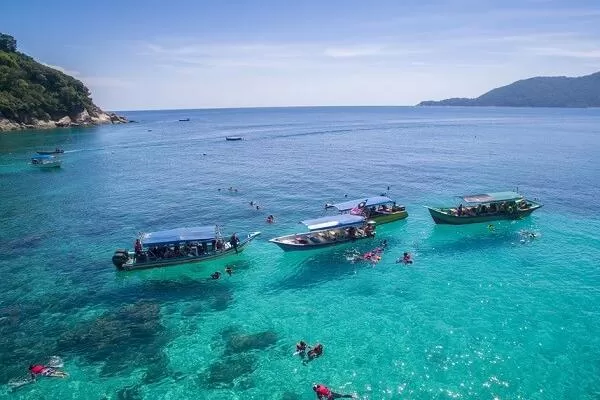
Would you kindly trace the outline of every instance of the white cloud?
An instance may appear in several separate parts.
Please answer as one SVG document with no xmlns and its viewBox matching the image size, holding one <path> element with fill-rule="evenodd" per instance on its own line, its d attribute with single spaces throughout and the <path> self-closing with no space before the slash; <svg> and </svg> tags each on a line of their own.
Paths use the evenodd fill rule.
<svg viewBox="0 0 600 400">
<path fill-rule="evenodd" d="M 59 71 L 65 74 L 76 77 L 79 76 L 80 73 L 77 71 L 73 70 L 69 70 L 63 67 L 49 64 L 42 62 L 41 63 L 41 64 Z"/>
</svg>

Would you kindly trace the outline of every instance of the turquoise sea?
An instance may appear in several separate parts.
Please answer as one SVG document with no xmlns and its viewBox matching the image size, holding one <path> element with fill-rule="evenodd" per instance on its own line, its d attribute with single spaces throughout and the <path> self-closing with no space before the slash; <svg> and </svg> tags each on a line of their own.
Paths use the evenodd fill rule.
<svg viewBox="0 0 600 400">
<path fill-rule="evenodd" d="M 236 109 L 123 112 L 138 123 L 82 129 L 1 134 L 0 142 L 0 399 L 313 399 L 312 383 L 323 383 L 336 391 L 367 399 L 600 399 L 600 109 L 334 107 L 324 108 Z M 222 225 L 224 233 L 263 231 L 243 254 L 226 260 L 129 273 L 117 272 L 110 261 L 117 247 L 131 247 L 138 232 L 213 223 Z M 267 239 L 303 230 L 297 221 L 324 215 L 324 203 L 384 193 L 408 207 L 408 219 L 378 227 L 377 239 L 310 252 L 285 253 Z M 464 226 L 436 226 L 423 205 L 457 204 L 456 195 L 517 189 L 545 206 L 522 221 Z M 26 376 L 29 363 L 44 362 L 54 355 L 62 357 L 69 379 L 46 378 L 12 391 L 7 382 Z M 63 167 L 54 171 L 35 170 L 26 163 L 37 149 L 64 147 Z M 351 263 L 345 253 L 370 251 L 384 238 L 390 243 L 379 264 Z M 293 354 L 296 341 L 324 344 L 324 356 L 306 364 Z M 233 276 L 207 280 L 212 272 L 226 267 L 233 266 Z M 394 262 L 405 250 L 412 253 L 415 261 L 410 267 Z M 535 240 L 521 238 L 522 230 L 536 232 Z M 244 136 L 243 142 L 225 142 L 231 135 Z M 276 216 L 274 225 L 264 222 L 268 214 Z M 260 211 L 248 205 L 257 201 Z"/>
</svg>

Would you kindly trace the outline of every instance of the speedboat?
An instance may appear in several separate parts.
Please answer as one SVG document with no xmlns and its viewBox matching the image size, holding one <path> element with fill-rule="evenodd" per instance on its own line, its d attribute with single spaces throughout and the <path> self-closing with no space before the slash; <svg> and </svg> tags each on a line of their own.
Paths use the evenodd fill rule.
<svg viewBox="0 0 600 400">
<path fill-rule="evenodd" d="M 363 239 L 372 238 L 375 236 L 375 222 L 368 220 L 363 216 L 347 214 L 340 214 L 342 215 L 330 216 L 301 221 L 308 229 L 310 232 L 292 234 L 271 239 L 269 241 L 277 245 L 285 251 L 307 250 L 325 247 Z"/>
<path fill-rule="evenodd" d="M 260 232 L 252 232 L 240 240 L 235 233 L 227 241 L 222 237 L 218 226 L 214 225 L 174 229 L 140 234 L 133 251 L 125 249 L 117 249 L 113 255 L 112 261 L 117 269 L 126 271 L 162 267 L 187 263 L 211 260 L 241 253 L 253 239 L 260 235 Z"/>
<path fill-rule="evenodd" d="M 30 164 L 35 167 L 44 169 L 47 168 L 55 168 L 61 166 L 61 160 L 53 155 L 38 155 L 31 158 Z"/>
<path fill-rule="evenodd" d="M 351 200 L 335 204 L 326 203 L 325 209 L 336 209 L 342 214 L 347 214 L 362 215 L 371 220 L 374 220 L 378 225 L 404 219 L 409 215 L 404 206 L 395 204 L 396 202 L 385 196 L 376 196 L 372 197 Z"/>
<path fill-rule="evenodd" d="M 449 224 L 458 225 L 487 222 L 497 220 L 513 220 L 522 218 L 528 216 L 534 211 L 542 207 L 542 204 L 525 198 L 517 192 L 495 192 L 489 193 L 462 196 L 460 204 L 454 207 L 434 207 L 426 206 L 436 224 Z"/>
</svg>

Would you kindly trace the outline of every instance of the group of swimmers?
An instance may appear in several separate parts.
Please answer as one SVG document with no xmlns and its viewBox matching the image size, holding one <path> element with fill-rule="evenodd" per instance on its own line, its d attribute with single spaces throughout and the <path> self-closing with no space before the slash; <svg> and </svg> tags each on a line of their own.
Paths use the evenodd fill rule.
<svg viewBox="0 0 600 400">
<path fill-rule="evenodd" d="M 321 356 L 323 353 L 323 344 L 318 343 L 314 346 L 309 345 L 304 341 L 302 340 L 296 344 L 296 351 L 293 355 L 298 355 L 302 358 L 305 365 L 310 361 Z M 355 396 L 350 394 L 341 394 L 334 392 L 326 386 L 321 384 L 315 384 L 311 387 L 319 400 L 330 400 L 338 398 L 355 398 Z"/>
<path fill-rule="evenodd" d="M 222 275 L 223 274 L 219 271 L 216 271 L 212 273 L 210 277 L 213 280 L 219 280 Z M 232 276 L 233 270 L 231 266 L 226 266 L 225 271 L 226 274 L 230 276 Z"/>
</svg>

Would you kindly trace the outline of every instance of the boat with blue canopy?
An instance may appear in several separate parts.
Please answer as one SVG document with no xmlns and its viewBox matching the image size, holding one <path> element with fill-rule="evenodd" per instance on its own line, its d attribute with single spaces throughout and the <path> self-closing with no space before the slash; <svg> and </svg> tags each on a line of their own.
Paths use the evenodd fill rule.
<svg viewBox="0 0 600 400">
<path fill-rule="evenodd" d="M 336 209 L 342 214 L 364 215 L 367 219 L 374 220 L 378 225 L 391 222 L 407 218 L 408 214 L 404 206 L 397 205 L 395 201 L 385 196 L 374 196 L 365 198 L 346 201 L 340 203 L 332 204 L 327 203 L 325 206 L 326 209 Z"/>
<path fill-rule="evenodd" d="M 47 168 L 55 168 L 61 166 L 61 161 L 59 158 L 52 155 L 36 155 L 31 158 L 30 164 L 35 167 L 44 169 Z"/>
<path fill-rule="evenodd" d="M 117 249 L 112 258 L 113 264 L 120 270 L 134 270 L 161 267 L 185 263 L 205 261 L 241 253 L 254 238 L 258 236 L 261 232 L 253 232 L 241 239 L 234 233 L 228 240 L 223 239 L 218 226 L 213 225 L 194 227 L 182 228 L 146 233 L 141 233 L 135 243 L 133 251 L 125 249 Z"/>
<path fill-rule="evenodd" d="M 506 192 L 496 192 L 462 196 L 459 205 L 454 207 L 434 207 L 426 206 L 436 224 L 450 224 L 457 225 L 488 222 L 496 220 L 513 220 L 522 218 L 528 216 L 534 211 L 542 207 L 542 204 L 532 200 L 529 200 L 517 192 L 508 191 Z"/>
<path fill-rule="evenodd" d="M 333 216 L 329 216 L 301 221 L 307 228 L 310 232 L 298 233 L 274 238 L 269 241 L 274 243 L 285 251 L 306 250 L 325 247 L 362 239 L 371 238 L 375 237 L 375 222 L 368 220 L 363 216 L 359 215 L 344 214 Z"/>
</svg>

